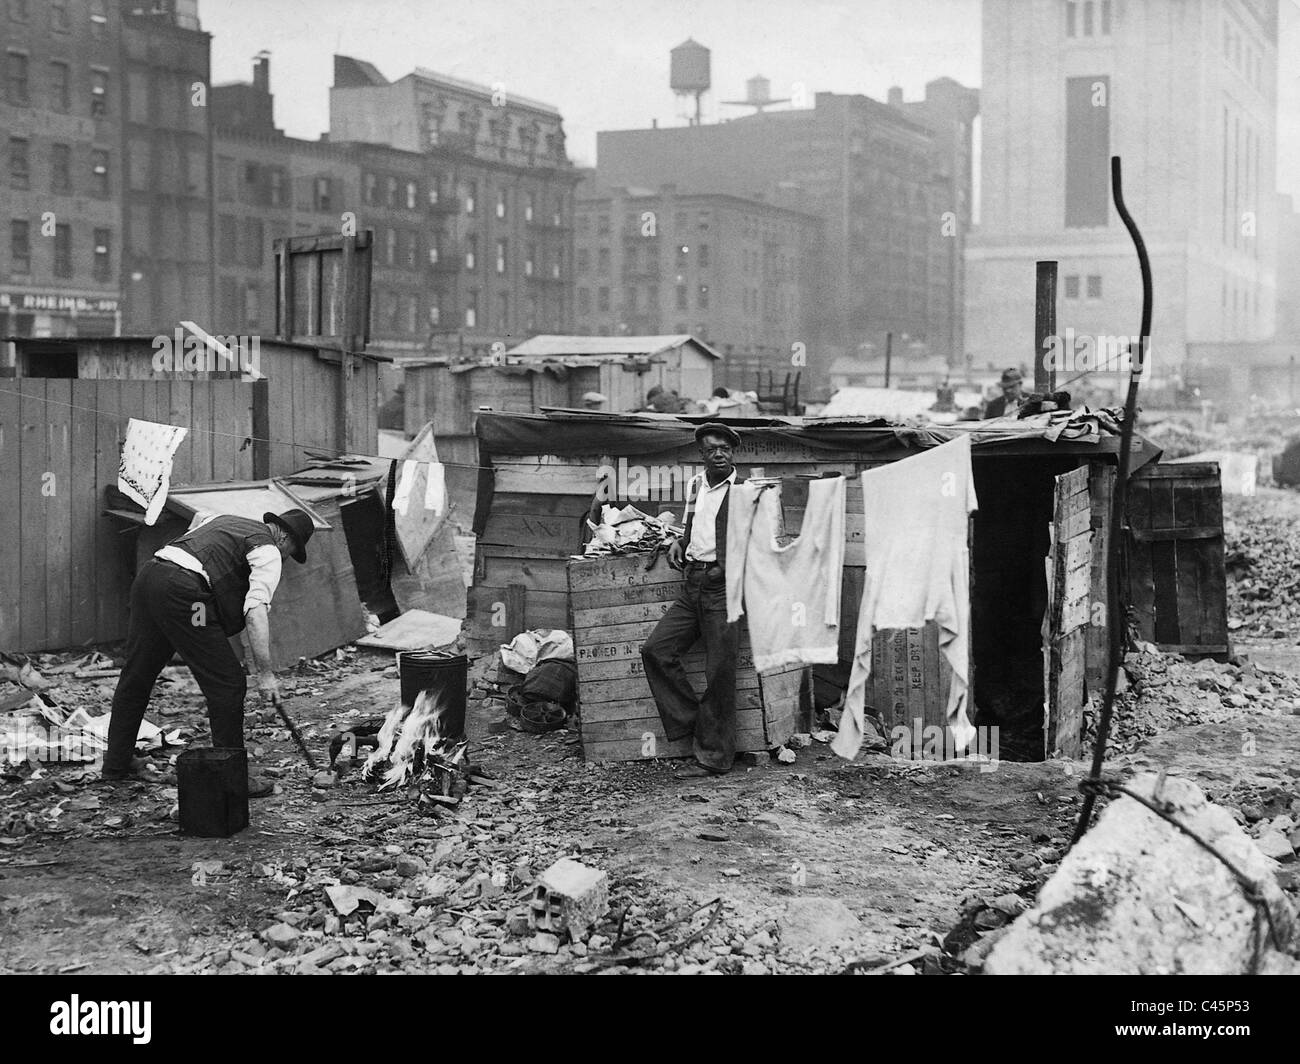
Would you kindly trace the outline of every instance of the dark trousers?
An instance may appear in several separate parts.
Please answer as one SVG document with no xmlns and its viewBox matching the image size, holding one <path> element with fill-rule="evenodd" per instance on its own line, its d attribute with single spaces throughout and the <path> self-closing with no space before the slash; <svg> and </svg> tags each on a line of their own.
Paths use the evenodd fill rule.
<svg viewBox="0 0 1300 1064">
<path fill-rule="evenodd" d="M 243 747 L 243 708 L 247 687 L 245 672 L 217 620 L 213 595 L 201 576 L 159 559 L 150 559 L 142 568 L 131 586 L 126 658 L 113 698 L 104 765 L 105 772 L 128 771 L 140 725 L 156 679 L 176 651 L 189 667 L 206 700 L 213 747 Z"/>
<path fill-rule="evenodd" d="M 726 578 L 721 566 L 687 562 L 682 591 L 655 628 L 641 649 L 645 672 L 669 741 L 693 736 L 695 760 L 717 771 L 730 770 L 735 758 L 737 729 L 735 684 L 740 626 L 726 623 Z M 706 688 L 702 697 L 697 696 L 682 665 L 682 658 L 702 637 L 706 662 Z"/>
</svg>

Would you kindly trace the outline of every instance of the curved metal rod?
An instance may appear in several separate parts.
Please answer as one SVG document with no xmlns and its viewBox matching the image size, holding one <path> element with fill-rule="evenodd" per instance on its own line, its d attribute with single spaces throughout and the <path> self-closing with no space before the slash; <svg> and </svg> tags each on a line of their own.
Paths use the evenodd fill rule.
<svg viewBox="0 0 1300 1064">
<path fill-rule="evenodd" d="M 1126 504 L 1131 450 L 1140 378 L 1145 367 L 1152 315 L 1152 279 L 1149 258 L 1141 235 L 1123 200 L 1120 156 L 1111 156 L 1112 195 L 1115 206 L 1134 244 L 1139 263 L 1143 289 L 1143 303 L 1137 355 L 1131 366 L 1122 427 L 1119 461 L 1111 505 L 1107 559 L 1108 619 L 1108 658 L 1102 710 L 1098 725 L 1090 776 L 1096 782 L 1100 777 L 1114 707 L 1119 669 L 1122 655 L 1125 618 L 1121 605 L 1119 582 L 1119 556 Z M 1079 841 L 1089 828 L 1095 800 L 1095 790 L 1088 788 L 1070 847 Z"/>
</svg>

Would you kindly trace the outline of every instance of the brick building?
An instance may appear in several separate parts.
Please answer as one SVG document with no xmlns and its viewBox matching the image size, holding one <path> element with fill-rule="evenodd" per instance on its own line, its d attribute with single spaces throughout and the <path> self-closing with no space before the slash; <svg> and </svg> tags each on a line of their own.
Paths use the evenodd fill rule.
<svg viewBox="0 0 1300 1064">
<path fill-rule="evenodd" d="M 0 336 L 51 336 L 106 335 L 116 332 L 122 310 L 120 197 L 123 183 L 122 92 L 120 40 L 121 17 L 116 3 L 15 2 L 0 7 L 0 60 L 3 64 L 0 112 L 0 149 L 5 152 L 0 190 Z"/>
<path fill-rule="evenodd" d="M 598 173 L 609 185 L 654 187 L 673 182 L 681 193 L 717 193 L 762 200 L 814 213 L 824 221 L 823 276 L 814 317 L 821 327 L 809 352 L 810 367 L 821 382 L 834 358 L 855 353 L 864 343 L 881 343 L 886 330 L 926 345 L 929 354 L 951 359 L 960 351 L 960 277 L 965 234 L 969 225 L 971 124 L 978 109 L 978 93 L 945 78 L 927 84 L 925 100 L 907 104 L 896 89 L 887 104 L 862 95 L 817 93 L 814 108 L 764 111 L 716 125 L 601 132 L 598 136 Z"/>
<path fill-rule="evenodd" d="M 573 191 L 579 176 L 566 155 L 561 116 L 553 107 L 506 92 L 419 70 L 391 83 L 371 64 L 336 55 L 334 84 L 330 93 L 331 142 L 363 144 L 372 165 L 363 172 L 362 210 L 380 211 L 380 226 L 389 226 L 396 236 L 381 235 L 376 262 L 388 266 L 389 241 L 394 241 L 394 269 L 405 269 L 414 256 L 423 274 L 419 286 L 425 293 L 423 327 L 429 352 L 486 353 L 497 340 L 510 345 L 532 334 L 571 331 L 573 315 Z M 410 321 L 410 293 L 398 292 L 387 313 L 380 307 L 380 323 L 395 312 L 398 323 Z M 418 207 L 409 209 L 413 185 Z M 391 149 L 372 156 L 376 145 Z"/>
<path fill-rule="evenodd" d="M 759 368 L 782 374 L 803 368 L 796 344 L 803 343 L 805 352 L 811 341 L 822 223 L 817 216 L 759 201 L 721 194 L 679 194 L 672 184 L 656 190 L 603 187 L 592 175 L 578 187 L 576 212 L 575 319 L 579 332 L 600 335 L 690 334 L 707 342 L 724 356 L 717 382 L 753 390 Z"/>
</svg>

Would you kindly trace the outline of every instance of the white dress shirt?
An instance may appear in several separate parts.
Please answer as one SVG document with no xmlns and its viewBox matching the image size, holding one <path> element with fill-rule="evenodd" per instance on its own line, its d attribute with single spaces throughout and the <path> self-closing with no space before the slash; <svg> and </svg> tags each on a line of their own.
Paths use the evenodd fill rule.
<svg viewBox="0 0 1300 1064">
<path fill-rule="evenodd" d="M 736 471 L 734 466 L 729 476 L 715 485 L 710 486 L 704 474 L 698 474 L 692 481 L 690 487 L 696 489 L 693 497 L 688 487 L 688 499 L 693 498 L 692 509 L 694 516 L 691 539 L 686 551 L 686 558 L 691 561 L 704 562 L 717 561 L 716 520 L 721 507 L 726 500 L 728 487 L 736 481 Z"/>
</svg>

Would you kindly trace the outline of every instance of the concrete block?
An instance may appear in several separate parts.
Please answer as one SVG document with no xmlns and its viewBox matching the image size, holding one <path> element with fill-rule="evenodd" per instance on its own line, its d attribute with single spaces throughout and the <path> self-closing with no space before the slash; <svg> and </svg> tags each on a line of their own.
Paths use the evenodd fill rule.
<svg viewBox="0 0 1300 1064">
<path fill-rule="evenodd" d="M 561 858 L 539 876 L 534 887 L 529 909 L 529 924 L 533 929 L 558 934 L 568 931 L 573 940 L 584 939 L 590 930 L 609 910 L 609 886 L 607 873 L 568 858 Z"/>
</svg>

